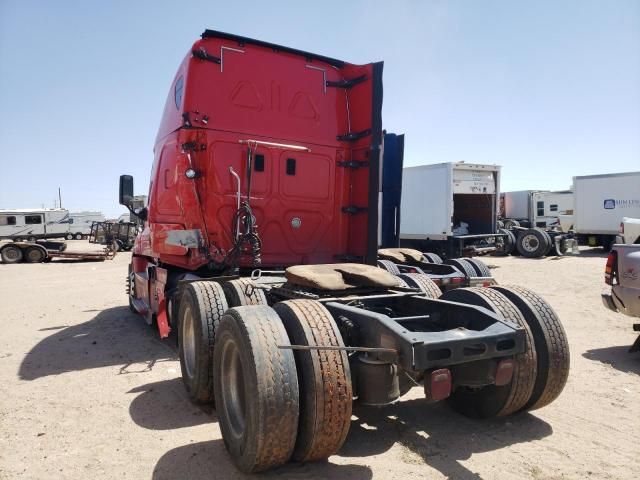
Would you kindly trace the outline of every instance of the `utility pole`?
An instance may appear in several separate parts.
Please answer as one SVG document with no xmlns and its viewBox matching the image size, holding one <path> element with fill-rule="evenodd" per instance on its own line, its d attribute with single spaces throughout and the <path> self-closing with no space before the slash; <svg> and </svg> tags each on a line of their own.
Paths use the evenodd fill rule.
<svg viewBox="0 0 640 480">
<path fill-rule="evenodd" d="M 58 190 L 59 198 L 59 208 L 62 208 L 61 195 L 61 190 L 59 186 Z"/>
</svg>

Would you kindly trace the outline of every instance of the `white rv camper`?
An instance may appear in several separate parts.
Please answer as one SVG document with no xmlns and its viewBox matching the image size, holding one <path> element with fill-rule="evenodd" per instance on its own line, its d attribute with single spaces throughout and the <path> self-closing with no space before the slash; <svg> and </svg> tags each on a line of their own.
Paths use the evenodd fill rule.
<svg viewBox="0 0 640 480">
<path fill-rule="evenodd" d="M 13 210 L 0 210 L 0 238 L 16 240 L 32 240 L 48 238 L 58 238 L 65 237 L 69 231 L 69 212 L 65 209 L 15 209 Z"/>
<path fill-rule="evenodd" d="M 69 230 L 66 238 L 70 239 L 74 238 L 78 240 L 84 238 L 90 234 L 91 228 L 93 222 L 104 222 L 106 219 L 102 212 L 94 211 L 86 211 L 82 212 L 70 212 L 69 217 Z"/>
</svg>

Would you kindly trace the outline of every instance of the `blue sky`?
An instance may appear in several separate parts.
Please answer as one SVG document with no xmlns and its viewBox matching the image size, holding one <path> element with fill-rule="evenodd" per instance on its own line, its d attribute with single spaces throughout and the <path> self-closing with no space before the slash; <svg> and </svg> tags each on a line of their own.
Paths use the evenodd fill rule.
<svg viewBox="0 0 640 480">
<path fill-rule="evenodd" d="M 239 2 L 111 1 L 107 2 L 0 0 L 0 208 L 51 206 L 61 186 L 64 206 L 73 209 L 98 209 L 113 217 L 123 211 L 117 204 L 117 183 L 120 173 L 134 174 L 137 193 L 146 193 L 153 156 L 152 147 L 166 95 L 177 66 L 201 31 L 210 28 L 248 36 L 358 63 L 385 60 L 383 122 L 386 130 L 406 134 L 405 165 L 464 160 L 468 163 L 495 163 L 503 166 L 502 190 L 568 188 L 574 175 L 640 170 L 640 2 L 636 0 L 511 1 L 443 0 L 382 2 L 372 1 L 247 1 Z"/>
</svg>

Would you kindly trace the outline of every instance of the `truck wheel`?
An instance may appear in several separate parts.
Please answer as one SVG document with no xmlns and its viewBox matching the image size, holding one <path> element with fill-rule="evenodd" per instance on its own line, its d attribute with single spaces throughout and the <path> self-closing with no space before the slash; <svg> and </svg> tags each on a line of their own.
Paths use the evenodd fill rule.
<svg viewBox="0 0 640 480">
<path fill-rule="evenodd" d="M 18 247 L 11 244 L 7 244 L 0 251 L 0 257 L 5 264 L 12 264 L 21 262 L 23 259 L 23 253 L 22 249 Z"/>
<path fill-rule="evenodd" d="M 514 227 L 518 227 L 520 226 L 520 222 L 516 220 L 512 219 L 505 219 L 503 223 L 505 229 L 510 229 Z"/>
<path fill-rule="evenodd" d="M 518 252 L 523 256 L 529 258 L 535 258 L 542 257 L 545 253 L 548 247 L 547 238 L 542 230 L 532 229 L 525 230 L 522 234 L 518 236 L 516 244 Z"/>
<path fill-rule="evenodd" d="M 25 261 L 29 263 L 41 263 L 45 260 L 47 256 L 46 251 L 42 248 L 37 246 L 33 246 L 26 249 L 24 256 Z"/>
<path fill-rule="evenodd" d="M 544 254 L 544 256 L 545 256 L 549 255 L 554 249 L 554 244 L 553 240 L 549 234 L 543 229 L 539 228 L 535 228 L 538 230 L 542 232 L 546 240 L 548 246 Z"/>
<path fill-rule="evenodd" d="M 516 241 L 515 236 L 512 231 L 502 228 L 497 232 L 507 235 L 501 238 L 501 242 L 496 244 L 496 250 L 491 254 L 494 256 L 507 256 L 513 252 L 515 247 Z"/>
<path fill-rule="evenodd" d="M 295 447 L 299 414 L 299 388 L 293 350 L 279 347 L 291 345 L 281 320 L 273 309 L 265 305 L 236 307 L 227 311 L 221 320 L 216 333 L 213 361 L 215 397 L 219 422 L 225 445 L 235 465 L 243 472 L 257 472 L 281 465 L 288 461 Z"/>
<path fill-rule="evenodd" d="M 533 391 L 537 372 L 537 356 L 534 344 L 534 337 L 524 317 L 516 306 L 504 295 L 495 290 L 479 287 L 450 290 L 440 298 L 447 300 L 484 307 L 495 312 L 503 318 L 524 328 L 525 332 L 525 351 L 515 357 L 515 365 L 512 380 L 510 384 L 503 386 L 490 385 L 479 389 L 472 389 L 461 387 L 454 391 L 449 400 L 452 407 L 457 411 L 467 416 L 475 418 L 485 418 L 508 415 L 516 412 L 525 406 Z"/>
<path fill-rule="evenodd" d="M 267 305 L 268 303 L 263 290 L 259 288 L 254 288 L 250 287 L 247 290 L 247 285 L 253 285 L 252 281 L 248 279 L 235 279 L 223 284 L 223 288 L 229 307 L 234 307 L 252 305 Z"/>
<path fill-rule="evenodd" d="M 442 293 L 440 289 L 427 274 L 407 273 L 398 275 L 410 288 L 418 288 L 422 292 L 426 294 L 428 298 L 436 299 L 439 298 Z"/>
<path fill-rule="evenodd" d="M 340 449 L 346 438 L 350 427 L 353 396 L 349 360 L 345 350 L 294 350 L 300 394 L 300 412 L 297 438 L 292 459 L 301 462 L 315 461 L 328 458 Z M 281 302 L 273 306 L 283 323 L 292 344 L 310 346 L 329 346 L 344 347 L 342 337 L 331 315 L 321 303 L 311 300 L 300 299 Z"/>
<path fill-rule="evenodd" d="M 550 305 L 542 298 L 530 290 L 520 286 L 493 286 L 492 288 L 502 293 L 514 303 L 523 315 L 532 332 L 537 355 L 537 376 L 532 396 L 522 410 L 531 410 L 543 407 L 551 403 L 560 395 L 567 381 L 570 363 L 570 353 L 565 331 L 558 317 Z"/>
<path fill-rule="evenodd" d="M 438 255 L 434 253 L 429 252 L 423 253 L 424 260 L 429 263 L 438 264 L 442 264 L 443 262 L 442 258 Z"/>
<path fill-rule="evenodd" d="M 180 363 L 183 381 L 190 398 L 196 403 L 207 403 L 213 399 L 212 368 L 212 360 L 215 336 L 215 331 L 221 317 L 228 308 L 223 289 L 219 283 L 210 281 L 196 281 L 188 284 L 185 288 L 180 301 L 178 320 L 178 343 Z"/>
<path fill-rule="evenodd" d="M 445 263 L 453 266 L 466 276 L 470 278 L 475 278 L 477 275 L 475 270 L 472 265 L 464 261 L 464 259 L 447 259 Z"/>
<path fill-rule="evenodd" d="M 467 262 L 472 265 L 478 277 L 490 277 L 492 276 L 491 272 L 488 267 L 485 263 L 477 259 L 473 258 L 466 258 L 460 259 Z"/>
<path fill-rule="evenodd" d="M 68 233 L 65 235 L 65 239 L 67 240 L 71 240 L 73 239 L 73 235 L 72 233 Z"/>
<path fill-rule="evenodd" d="M 75 240 L 82 240 L 83 236 L 82 234 L 78 232 L 74 236 Z"/>
<path fill-rule="evenodd" d="M 380 269 L 381 268 L 394 275 L 396 275 L 400 274 L 400 271 L 396 265 L 392 262 L 388 260 L 377 260 L 377 265 Z"/>
</svg>

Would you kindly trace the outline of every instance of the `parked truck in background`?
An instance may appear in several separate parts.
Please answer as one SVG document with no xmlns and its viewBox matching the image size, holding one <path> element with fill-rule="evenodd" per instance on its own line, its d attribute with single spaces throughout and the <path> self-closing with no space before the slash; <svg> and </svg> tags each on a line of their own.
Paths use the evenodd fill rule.
<svg viewBox="0 0 640 480">
<path fill-rule="evenodd" d="M 505 192 L 501 194 L 499 227 L 500 231 L 507 234 L 503 249 L 497 253 L 502 254 L 516 253 L 526 257 L 536 258 L 548 255 L 563 255 L 567 253 L 579 253 L 576 240 L 566 225 L 561 224 L 560 219 L 573 214 L 574 203 L 572 191 L 552 191 L 525 190 L 519 191 Z"/>
<path fill-rule="evenodd" d="M 605 271 L 605 282 L 608 286 L 607 290 L 602 293 L 602 300 L 605 307 L 613 311 L 636 318 L 640 317 L 640 245 L 634 245 L 614 244 L 608 256 Z M 640 335 L 631 347 L 630 352 L 640 351 Z M 633 327 L 635 331 L 640 331 L 640 323 L 635 323 Z"/>
<path fill-rule="evenodd" d="M 559 225 L 559 215 L 572 215 L 574 210 L 573 192 L 569 190 L 558 191 L 523 190 L 521 191 L 501 192 L 501 220 L 506 228 L 515 225 L 526 227 L 537 227 L 542 228 L 555 227 Z"/>
<path fill-rule="evenodd" d="M 402 174 L 402 193 L 400 223 L 400 245 L 426 252 L 433 252 L 448 258 L 467 256 L 479 253 L 485 253 L 493 250 L 492 241 L 501 235 L 497 230 L 497 218 L 500 183 L 500 166 L 492 165 L 467 164 L 463 162 L 452 162 L 439 164 L 405 167 Z"/>
<path fill-rule="evenodd" d="M 147 207 L 133 207 L 133 177 L 120 177 L 120 202 L 144 220 L 144 229 L 136 238 L 127 279 L 130 308 L 155 325 L 163 338 L 176 329 L 183 384 L 194 402 L 214 401 L 226 449 L 238 468 L 249 473 L 276 467 L 292 459 L 302 462 L 322 460 L 337 452 L 348 434 L 354 398 L 365 406 L 391 404 L 414 385 L 421 385 L 430 401 L 449 399 L 454 409 L 472 417 L 493 417 L 544 407 L 560 394 L 568 377 L 569 353 L 563 326 L 549 305 L 539 296 L 523 287 L 460 288 L 442 294 L 428 276 L 414 273 L 414 288 L 377 265 L 380 228 L 379 206 L 386 205 L 381 191 L 382 117 L 382 62 L 359 65 L 240 36 L 207 30 L 187 54 L 172 82 L 155 145 Z M 461 212 L 474 212 L 477 199 L 486 203 L 483 213 L 469 219 L 471 228 L 491 229 L 496 216 L 497 169 L 462 169 L 456 189 L 457 222 L 465 221 Z M 421 212 L 441 207 L 420 201 Z"/>
<path fill-rule="evenodd" d="M 605 251 L 609 250 L 619 232 L 620 225 L 624 217 L 640 218 L 640 172 L 628 172 L 601 175 L 581 176 L 573 177 L 574 207 L 573 215 L 561 216 L 560 220 L 564 227 L 573 230 L 580 243 L 594 247 L 601 246 Z"/>
<path fill-rule="evenodd" d="M 619 234 L 616 238 L 616 243 L 629 244 L 640 244 L 640 218 L 623 217 L 621 223 L 620 222 Z"/>
</svg>

